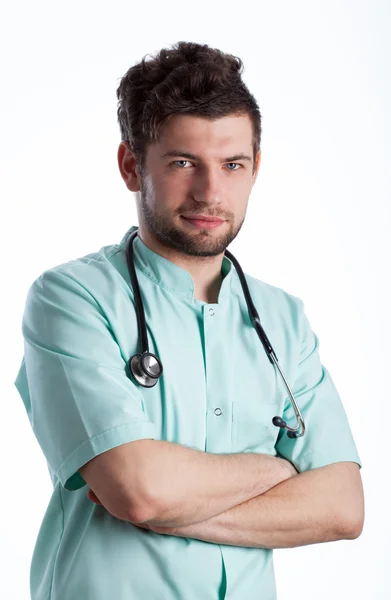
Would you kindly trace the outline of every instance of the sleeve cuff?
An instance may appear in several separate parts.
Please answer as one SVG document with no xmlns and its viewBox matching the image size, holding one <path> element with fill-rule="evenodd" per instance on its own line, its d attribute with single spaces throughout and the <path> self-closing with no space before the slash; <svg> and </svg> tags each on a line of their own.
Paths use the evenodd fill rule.
<svg viewBox="0 0 391 600">
<path fill-rule="evenodd" d="M 78 471 L 78 469 L 96 456 L 110 449 L 126 443 L 140 439 L 156 439 L 156 430 L 153 423 L 145 421 L 136 422 L 134 421 L 130 423 L 125 423 L 106 430 L 87 440 L 80 445 L 62 464 L 54 473 L 66 490 L 73 491 L 82 487 L 87 484 Z"/>
<path fill-rule="evenodd" d="M 334 456 L 329 453 L 323 456 L 310 451 L 296 458 L 290 459 L 299 472 L 303 472 L 315 469 L 332 464 L 340 462 L 354 462 L 359 465 L 360 470 L 362 467 L 361 460 L 357 454 L 347 455 L 341 455 L 335 454 Z"/>
</svg>

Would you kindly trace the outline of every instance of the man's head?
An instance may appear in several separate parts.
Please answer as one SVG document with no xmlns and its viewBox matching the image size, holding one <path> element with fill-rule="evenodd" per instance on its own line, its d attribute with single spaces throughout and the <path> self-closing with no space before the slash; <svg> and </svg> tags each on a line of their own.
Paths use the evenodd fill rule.
<svg viewBox="0 0 391 600">
<path fill-rule="evenodd" d="M 249 196 L 257 175 L 260 161 L 261 116 L 256 102 L 241 79 L 242 63 L 240 59 L 207 46 L 194 43 L 179 42 L 171 49 L 163 49 L 150 61 L 143 60 L 128 70 L 117 89 L 119 122 L 122 140 L 118 152 L 120 170 L 128 188 L 136 193 L 140 230 L 144 231 L 161 245 L 187 255 L 198 256 L 215 256 L 222 253 L 237 235 L 244 221 Z M 219 217 L 225 221 L 212 230 L 192 223 L 185 218 L 198 215 Z"/>
</svg>

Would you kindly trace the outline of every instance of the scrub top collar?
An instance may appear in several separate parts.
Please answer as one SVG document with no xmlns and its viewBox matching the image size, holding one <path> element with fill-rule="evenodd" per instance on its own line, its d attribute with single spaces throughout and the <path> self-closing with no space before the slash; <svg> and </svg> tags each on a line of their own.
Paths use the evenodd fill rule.
<svg viewBox="0 0 391 600">
<path fill-rule="evenodd" d="M 194 282 L 192 277 L 189 272 L 147 247 L 138 235 L 136 237 L 133 243 L 134 260 L 136 268 L 140 269 L 144 274 L 158 285 L 163 288 L 179 295 L 193 302 L 201 305 L 208 303 L 194 298 Z M 222 263 L 222 270 L 223 278 L 219 293 L 218 300 L 219 304 L 230 296 L 232 279 L 235 269 L 231 260 L 224 255 Z M 125 251 L 128 238 L 139 226 L 133 226 L 126 232 L 119 245 L 120 249 Z"/>
</svg>

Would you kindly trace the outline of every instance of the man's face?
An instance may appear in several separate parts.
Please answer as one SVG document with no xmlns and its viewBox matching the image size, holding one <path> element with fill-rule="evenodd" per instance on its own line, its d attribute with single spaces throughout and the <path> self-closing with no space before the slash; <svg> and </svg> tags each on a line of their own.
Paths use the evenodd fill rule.
<svg viewBox="0 0 391 600">
<path fill-rule="evenodd" d="M 138 199 L 138 213 L 140 225 L 162 245 L 191 256 L 213 256 L 223 253 L 239 232 L 244 221 L 250 193 L 258 172 L 260 157 L 259 153 L 255 166 L 253 156 L 253 134 L 251 120 L 247 115 L 222 117 L 213 121 L 198 116 L 174 115 L 165 125 L 159 142 L 147 147 L 144 173 L 141 177 L 141 186 Z M 194 218 L 200 215 L 224 219 L 218 226 L 211 228 L 189 221 L 186 217 Z"/>
</svg>

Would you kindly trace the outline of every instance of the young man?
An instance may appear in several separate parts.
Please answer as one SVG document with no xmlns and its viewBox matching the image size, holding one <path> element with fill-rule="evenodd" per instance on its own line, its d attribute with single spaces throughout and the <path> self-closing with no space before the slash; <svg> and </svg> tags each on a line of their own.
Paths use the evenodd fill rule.
<svg viewBox="0 0 391 600">
<path fill-rule="evenodd" d="M 38 537 L 31 565 L 31 599 L 46 600 L 50 594 L 58 600 L 202 599 L 271 600 L 277 597 L 271 550 L 356 537 L 363 531 L 364 507 L 359 458 L 342 403 L 327 370 L 320 363 L 317 338 L 310 328 L 300 299 L 245 274 L 246 282 L 263 326 L 296 397 L 306 425 L 305 434 L 293 439 L 272 423 L 273 416 L 281 416 L 294 428 L 296 421 L 292 405 L 275 367 L 270 363 L 251 321 L 236 267 L 224 252 L 240 231 L 260 165 L 261 116 L 255 100 L 241 80 L 242 61 L 205 45 L 181 42 L 128 69 L 117 90 L 122 140 L 118 152 L 119 169 L 128 189 L 136 194 L 139 226 L 131 226 L 120 242 L 46 271 L 30 286 L 23 321 L 25 354 L 16 382 L 38 441 L 47 460 L 54 488 Z M 163 362 L 163 374 L 153 387 L 140 386 L 129 371 L 129 358 L 141 352 L 135 296 L 128 268 L 126 250 L 129 236 L 137 230 L 133 244 L 134 262 L 144 307 L 150 350 Z"/>
</svg>

